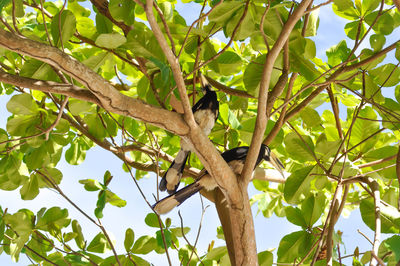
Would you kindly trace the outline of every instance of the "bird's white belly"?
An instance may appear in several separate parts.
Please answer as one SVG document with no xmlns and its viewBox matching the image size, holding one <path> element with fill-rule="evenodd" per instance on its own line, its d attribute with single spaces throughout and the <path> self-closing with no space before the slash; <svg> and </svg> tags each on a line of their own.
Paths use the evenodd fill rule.
<svg viewBox="0 0 400 266">
<path fill-rule="evenodd" d="M 195 120 L 200 127 L 203 131 L 205 135 L 209 135 L 211 131 L 215 124 L 214 115 L 212 111 L 208 109 L 203 109 L 205 110 L 199 110 L 195 112 L 194 116 Z"/>
</svg>

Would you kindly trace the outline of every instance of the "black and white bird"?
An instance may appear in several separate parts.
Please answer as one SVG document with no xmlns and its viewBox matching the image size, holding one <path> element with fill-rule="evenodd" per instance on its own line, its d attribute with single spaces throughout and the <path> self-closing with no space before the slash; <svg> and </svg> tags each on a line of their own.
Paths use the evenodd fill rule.
<svg viewBox="0 0 400 266">
<path fill-rule="evenodd" d="M 195 182 L 181 189 L 175 193 L 159 201 L 153 205 L 153 210 L 159 214 L 163 214 L 167 213 L 193 195 L 202 189 L 209 191 L 214 189 L 218 186 L 213 178 L 204 168 Z M 248 146 L 234 148 L 223 153 L 221 155 L 231 168 L 236 175 L 241 175 L 249 148 Z M 264 160 L 270 163 L 274 167 L 283 175 L 283 171 L 284 167 L 280 160 L 271 151 L 268 146 L 262 144 L 260 150 L 256 163 L 255 168 Z"/>
<path fill-rule="evenodd" d="M 218 117 L 219 111 L 219 104 L 216 93 L 203 75 L 201 73 L 201 82 L 202 88 L 204 95 L 192 108 L 193 115 L 195 120 L 200 127 L 207 136 L 209 135 Z M 176 157 L 162 178 L 159 185 L 159 189 L 163 191 L 167 190 L 169 194 L 174 193 L 177 189 L 179 185 L 184 169 L 188 156 L 190 152 L 190 146 L 183 140 L 181 140 L 181 147 Z"/>
</svg>

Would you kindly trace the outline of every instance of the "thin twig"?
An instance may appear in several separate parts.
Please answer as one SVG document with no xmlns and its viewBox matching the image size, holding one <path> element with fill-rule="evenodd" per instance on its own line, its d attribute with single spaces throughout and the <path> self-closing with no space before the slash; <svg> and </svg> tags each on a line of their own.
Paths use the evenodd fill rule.
<svg viewBox="0 0 400 266">
<path fill-rule="evenodd" d="M 163 13 L 159 7 L 156 2 L 153 2 L 153 5 L 155 9 L 159 15 L 164 26 L 164 31 L 165 29 L 166 35 L 167 35 L 171 45 L 172 52 L 176 55 L 176 51 L 175 44 L 172 37 L 169 27 L 165 18 L 163 14 Z"/>
<path fill-rule="evenodd" d="M 264 39 L 264 40 L 268 53 L 270 50 L 268 42 L 268 38 L 264 31 L 264 23 L 266 15 L 270 8 L 270 0 L 268 0 L 267 7 L 265 9 L 263 14 L 261 18 L 260 29 L 260 31 Z"/>
</svg>

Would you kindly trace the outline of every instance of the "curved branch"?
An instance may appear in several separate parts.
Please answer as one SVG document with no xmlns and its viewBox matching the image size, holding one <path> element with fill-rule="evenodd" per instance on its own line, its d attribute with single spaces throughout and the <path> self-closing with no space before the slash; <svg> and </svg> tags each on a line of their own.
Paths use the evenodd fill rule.
<svg viewBox="0 0 400 266">
<path fill-rule="evenodd" d="M 181 136 L 187 134 L 189 130 L 188 126 L 179 114 L 149 105 L 137 99 L 132 98 L 122 94 L 104 79 L 99 75 L 80 62 L 74 59 L 65 53 L 55 48 L 39 42 L 28 39 L 6 31 L 0 28 L 0 45 L 11 51 L 32 57 L 53 66 L 71 76 L 89 89 L 98 100 L 103 108 L 111 112 L 143 121 L 147 122 Z"/>
<path fill-rule="evenodd" d="M 51 93 L 59 94 L 90 102 L 101 105 L 100 101 L 88 90 L 79 87 L 71 84 L 60 83 L 52 81 L 39 80 L 20 76 L 7 73 L 0 69 L 0 82 L 2 82 L 16 86 L 39 91 Z"/>
</svg>

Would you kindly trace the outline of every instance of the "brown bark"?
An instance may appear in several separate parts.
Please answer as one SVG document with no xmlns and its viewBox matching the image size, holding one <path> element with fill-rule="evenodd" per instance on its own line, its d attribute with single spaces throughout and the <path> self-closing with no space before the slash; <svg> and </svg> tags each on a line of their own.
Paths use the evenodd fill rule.
<svg viewBox="0 0 400 266">
<path fill-rule="evenodd" d="M 178 135 L 186 135 L 190 129 L 179 114 L 162 109 L 145 103 L 139 100 L 123 95 L 108 82 L 92 70 L 63 52 L 54 47 L 25 38 L 4 30 L 0 28 L 0 45 L 7 49 L 36 59 L 51 65 L 72 77 L 85 86 L 98 100 L 101 104 L 103 108 L 111 112 L 147 122 L 161 128 L 165 129 Z"/>
</svg>

